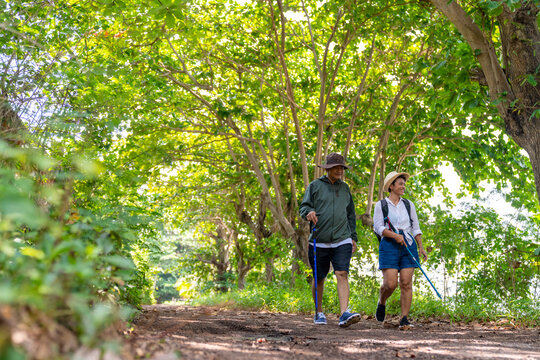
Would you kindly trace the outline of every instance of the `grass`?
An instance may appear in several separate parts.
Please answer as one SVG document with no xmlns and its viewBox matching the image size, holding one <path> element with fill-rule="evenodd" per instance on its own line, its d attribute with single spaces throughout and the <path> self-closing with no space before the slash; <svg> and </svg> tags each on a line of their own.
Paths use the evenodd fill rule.
<svg viewBox="0 0 540 360">
<path fill-rule="evenodd" d="M 430 292 L 415 291 L 410 316 L 414 318 L 422 318 L 443 319 L 455 322 L 469 322 L 476 321 L 483 322 L 498 321 L 505 319 L 518 326 L 540 326 L 539 302 L 531 299 L 524 299 L 505 304 L 487 299 L 476 301 L 471 296 L 465 301 L 458 302 L 451 298 L 441 301 Z M 225 307 L 239 309 L 294 313 L 312 313 L 314 308 L 310 288 L 306 282 L 298 282 L 295 287 L 291 289 L 286 285 L 276 284 L 270 285 L 250 284 L 243 290 L 232 290 L 226 293 L 217 293 L 211 292 L 189 300 L 191 304 Z M 378 288 L 359 290 L 351 285 L 350 305 L 353 311 L 368 315 L 374 315 L 378 298 Z M 330 277 L 326 282 L 323 301 L 323 308 L 325 313 L 339 315 L 339 306 L 335 278 Z M 400 315 L 399 289 L 387 300 L 387 315 Z"/>
</svg>

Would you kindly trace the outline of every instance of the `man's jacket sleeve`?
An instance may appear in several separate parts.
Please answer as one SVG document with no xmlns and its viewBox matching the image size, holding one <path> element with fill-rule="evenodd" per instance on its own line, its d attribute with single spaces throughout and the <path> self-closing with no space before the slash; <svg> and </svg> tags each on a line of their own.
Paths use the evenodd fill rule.
<svg viewBox="0 0 540 360">
<path fill-rule="evenodd" d="M 310 184 L 306 190 L 305 194 L 299 209 L 300 212 L 300 216 L 305 220 L 307 220 L 306 217 L 309 212 L 314 211 L 315 211 L 313 202 L 312 193 L 312 184 Z"/>
<path fill-rule="evenodd" d="M 357 241 L 356 222 L 356 218 L 354 202 L 350 191 L 349 189 L 349 193 L 350 199 L 349 204 L 347 207 L 347 214 L 348 222 L 351 233 L 351 237 L 356 243 Z"/>
</svg>

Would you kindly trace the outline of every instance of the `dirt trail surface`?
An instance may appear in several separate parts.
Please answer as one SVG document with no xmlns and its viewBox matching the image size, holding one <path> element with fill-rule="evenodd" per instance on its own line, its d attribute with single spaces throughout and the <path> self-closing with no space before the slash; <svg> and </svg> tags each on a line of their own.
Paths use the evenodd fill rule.
<svg viewBox="0 0 540 360">
<path fill-rule="evenodd" d="M 337 327 L 337 316 L 327 314 L 328 325 L 313 325 L 312 315 L 244 311 L 204 307 L 155 305 L 144 307 L 143 312 L 134 323 L 127 340 L 136 358 L 160 360 L 185 359 L 229 359 L 233 360 L 262 359 L 311 359 L 315 358 L 340 359 L 386 359 L 405 358 L 430 359 L 540 359 L 540 328 L 514 328 L 509 323 L 459 325 L 442 321 L 417 323 L 414 330 L 400 331 L 397 326 L 397 318 L 390 320 L 384 327 L 371 316 L 364 316 L 360 322 L 344 329 Z"/>
</svg>

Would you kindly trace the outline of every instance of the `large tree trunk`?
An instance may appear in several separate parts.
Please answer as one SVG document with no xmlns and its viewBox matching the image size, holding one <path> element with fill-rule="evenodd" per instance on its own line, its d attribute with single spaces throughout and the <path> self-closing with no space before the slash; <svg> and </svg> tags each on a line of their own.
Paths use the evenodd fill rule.
<svg viewBox="0 0 540 360">
<path fill-rule="evenodd" d="M 521 7 L 512 13 L 504 4 L 504 11 L 498 16 L 504 64 L 500 64 L 491 37 L 486 35 L 456 1 L 438 0 L 430 0 L 456 27 L 473 50 L 482 68 L 492 99 L 497 101 L 497 108 L 504 121 L 507 134 L 528 153 L 534 174 L 537 196 L 540 202 L 540 118 L 531 114 L 540 107 L 540 83 L 537 71 L 540 65 L 540 33 L 538 27 L 538 7 L 532 2 L 522 3 Z"/>
<path fill-rule="evenodd" d="M 512 13 L 505 5 L 503 13 L 499 17 L 504 63 L 507 78 L 514 94 L 519 100 L 515 109 L 508 106 L 505 118 L 506 130 L 516 143 L 526 150 L 529 156 L 535 177 L 535 183 L 538 196 L 540 201 L 540 113 L 532 117 L 533 111 L 540 108 L 540 78 L 538 74 L 540 63 L 540 34 L 537 21 L 539 9 L 531 2 Z M 532 77 L 528 82 L 527 77 Z"/>
</svg>

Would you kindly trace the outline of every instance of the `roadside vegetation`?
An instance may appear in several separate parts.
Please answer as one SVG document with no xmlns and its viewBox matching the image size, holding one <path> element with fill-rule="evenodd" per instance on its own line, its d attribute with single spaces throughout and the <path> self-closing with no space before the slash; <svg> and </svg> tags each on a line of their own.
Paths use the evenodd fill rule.
<svg viewBox="0 0 540 360">
<path fill-rule="evenodd" d="M 299 217 L 298 204 L 308 183 L 323 174 L 318 165 L 330 151 L 342 152 L 353 169 L 345 174 L 356 204 L 359 245 L 351 273 L 351 306 L 366 315 L 374 314 L 380 277 L 376 268 L 377 241 L 371 230 L 374 203 L 383 196 L 381 180 L 388 171 L 403 170 L 412 174 L 405 195 L 417 204 L 429 258 L 424 266 L 445 298 L 437 301 L 420 273 L 416 277 L 413 316 L 458 321 L 493 321 L 503 318 L 517 325 L 538 326 L 540 305 L 540 155 L 536 137 L 540 128 L 540 55 L 534 49 L 538 27 L 538 1 L 416 1 L 394 4 L 384 1 L 242 1 L 196 0 L 76 2 L 0 1 L 0 235 L 0 359 L 59 359 L 122 352 L 123 332 L 144 304 L 173 301 L 289 312 L 311 312 L 307 258 L 308 223 Z M 488 187 L 514 211 L 508 217 L 482 200 Z M 451 192 L 441 166 L 454 168 L 462 184 L 457 192 Z M 460 25 L 470 22 L 472 30 L 490 44 L 489 49 L 476 47 Z M 323 304 L 328 312 L 336 311 L 332 279 Z M 463 10 L 458 18 L 447 18 L 449 5 Z M 395 295 L 389 303 L 389 313 L 399 311 Z M 508 48 L 521 45 L 519 59 Z M 465 197 L 472 199 L 466 205 L 457 205 Z M 509 43 L 525 35 L 519 44 Z"/>
</svg>

